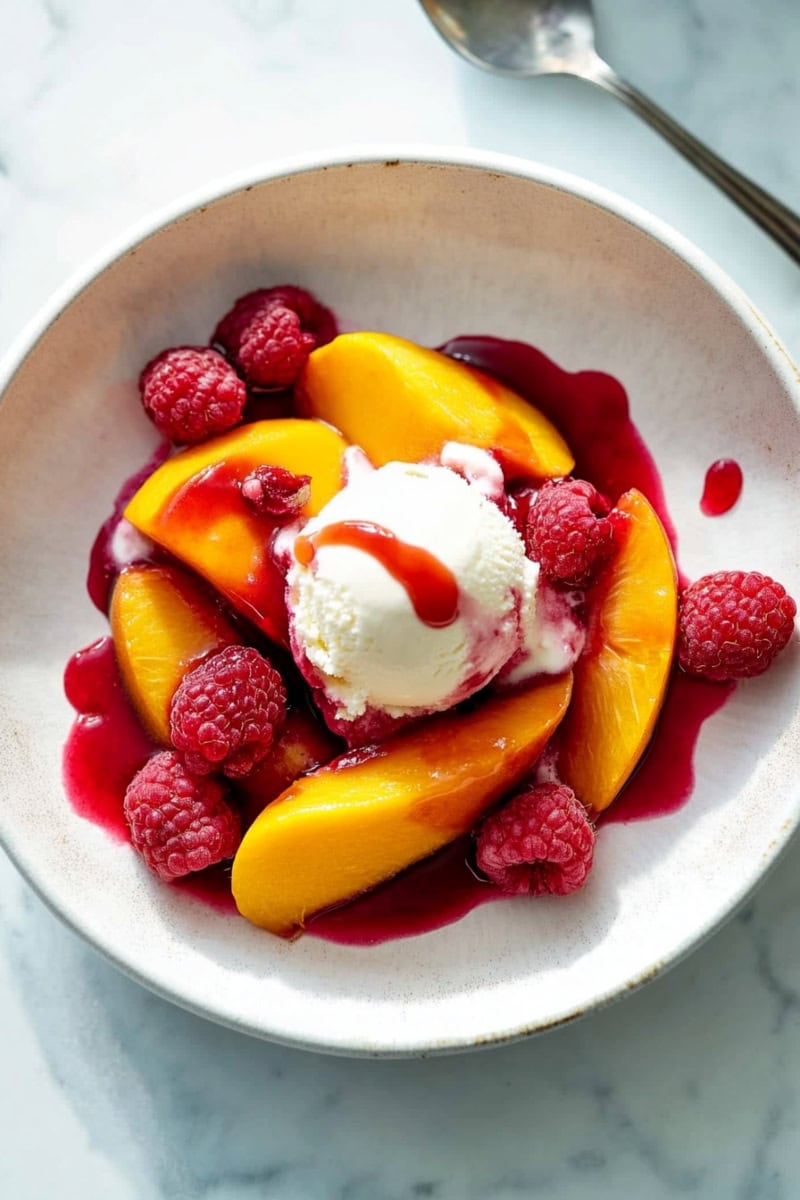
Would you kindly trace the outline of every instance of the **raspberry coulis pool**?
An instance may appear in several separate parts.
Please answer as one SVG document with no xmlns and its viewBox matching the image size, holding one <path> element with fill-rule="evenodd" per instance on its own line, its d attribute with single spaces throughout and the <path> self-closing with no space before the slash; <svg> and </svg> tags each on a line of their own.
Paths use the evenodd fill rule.
<svg viewBox="0 0 800 1200">
<path fill-rule="evenodd" d="M 630 417 L 627 396 L 621 384 L 609 375 L 596 371 L 566 372 L 533 347 L 523 343 L 478 336 L 453 338 L 440 349 L 502 382 L 530 400 L 558 427 L 576 455 L 575 475 L 587 479 L 612 500 L 627 488 L 636 487 L 648 498 L 658 514 L 677 556 L 677 539 L 655 463 Z M 112 640 L 107 637 L 73 656 L 65 672 L 65 691 L 77 714 L 64 751 L 64 776 L 68 796 L 77 814 L 100 825 L 118 840 L 129 840 L 121 806 L 127 783 L 155 748 L 143 730 L 126 697 L 116 665 Z M 430 931 L 455 921 L 481 903 L 504 897 L 473 872 L 470 838 L 463 838 L 343 907 L 319 915 L 310 922 L 307 932 L 342 944 L 367 945 Z M 703 722 L 724 704 L 736 686 L 693 679 L 675 670 L 647 755 L 615 803 L 601 816 L 601 824 L 660 816 L 676 810 L 690 798 L 693 785 L 693 753 Z M 171 885 L 224 911 L 235 912 L 226 869 L 219 866 Z M 112 525 L 107 521 L 93 547 L 89 573 L 89 592 L 96 605 L 105 612 L 111 580 L 107 542 Z M 124 487 L 115 512 L 164 456 L 163 450 Z M 201 502 L 187 495 L 184 503 Z M 221 481 L 209 478 L 209 487 Z"/>
</svg>

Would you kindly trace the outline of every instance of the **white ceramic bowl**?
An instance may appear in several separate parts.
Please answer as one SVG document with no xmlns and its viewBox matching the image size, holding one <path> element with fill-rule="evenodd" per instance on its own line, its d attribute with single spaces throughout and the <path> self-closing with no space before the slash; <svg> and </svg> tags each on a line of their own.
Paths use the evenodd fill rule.
<svg viewBox="0 0 800 1200">
<path fill-rule="evenodd" d="M 53 909 L 121 968 L 167 998 L 235 1028 L 288 1043 L 349 1054 L 421 1054 L 498 1042 L 565 1023 L 651 979 L 716 927 L 756 883 L 787 841 L 798 820 L 798 656 L 793 646 L 769 675 L 746 685 L 704 728 L 697 753 L 695 796 L 673 816 L 603 829 L 589 886 L 570 899 L 489 904 L 442 931 L 370 948 L 349 948 L 308 937 L 290 945 L 156 883 L 131 851 L 73 813 L 61 789 L 61 750 L 73 715 L 62 694 L 62 670 L 70 654 L 106 631 L 84 590 L 88 548 L 120 482 L 144 461 L 155 439 L 136 402 L 135 380 L 142 363 L 166 345 L 202 341 L 233 297 L 265 281 L 308 284 L 351 325 L 384 328 L 433 345 L 459 332 L 487 332 L 531 341 L 568 369 L 598 368 L 619 377 L 630 395 L 634 419 L 658 458 L 688 575 L 736 565 L 770 572 L 800 593 L 796 525 L 800 447 L 797 374 L 759 314 L 711 262 L 658 220 L 595 187 L 539 165 L 469 151 L 398 155 L 396 151 L 277 167 L 214 189 L 138 230 L 63 291 L 13 348 L 0 375 L 5 390 L 0 411 L 0 613 L 0 833 L 10 856 Z M 733 514 L 715 521 L 702 517 L 697 504 L 705 468 L 723 453 L 742 462 L 746 488 Z"/>
</svg>

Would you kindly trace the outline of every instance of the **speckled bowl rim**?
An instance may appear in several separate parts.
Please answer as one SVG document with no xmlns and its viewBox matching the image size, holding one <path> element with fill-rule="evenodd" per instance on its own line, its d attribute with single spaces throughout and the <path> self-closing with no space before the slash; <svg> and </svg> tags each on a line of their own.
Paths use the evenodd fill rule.
<svg viewBox="0 0 800 1200">
<path fill-rule="evenodd" d="M 285 177 L 360 164 L 402 163 L 474 169 L 516 177 L 582 199 L 624 221 L 658 243 L 691 269 L 731 310 L 751 337 L 764 339 L 759 348 L 790 395 L 800 419 L 800 372 L 764 317 L 735 282 L 708 255 L 670 225 L 633 202 L 589 180 L 539 162 L 473 148 L 391 143 L 344 146 L 334 151 L 312 151 L 254 166 L 211 182 L 163 206 L 116 237 L 61 285 L 15 338 L 0 361 L 0 401 L 25 359 L 66 307 L 82 294 L 105 270 L 159 230 L 234 193 Z M 643 986 L 686 957 L 714 933 L 744 904 L 782 856 L 800 825 L 800 805 L 778 836 L 771 842 L 717 918 L 690 933 L 667 960 L 660 961 L 593 998 L 591 1002 L 556 1019 L 498 1028 L 495 1032 L 471 1040 L 427 1041 L 423 1038 L 410 1047 L 378 1049 L 358 1042 L 326 1044 L 322 1030 L 317 1037 L 297 1038 L 266 1028 L 256 1029 L 214 1003 L 213 997 L 201 1005 L 185 997 L 157 966 L 148 974 L 132 966 L 113 939 L 94 936 L 84 925 L 79 904 L 60 903 L 25 852 L 25 840 L 4 826 L 4 814 L 0 808 L 0 845 L 41 900 L 63 922 L 133 980 L 180 1007 L 232 1029 L 299 1048 L 348 1056 L 387 1057 L 417 1057 L 491 1047 L 563 1026 L 599 1010 Z"/>
</svg>

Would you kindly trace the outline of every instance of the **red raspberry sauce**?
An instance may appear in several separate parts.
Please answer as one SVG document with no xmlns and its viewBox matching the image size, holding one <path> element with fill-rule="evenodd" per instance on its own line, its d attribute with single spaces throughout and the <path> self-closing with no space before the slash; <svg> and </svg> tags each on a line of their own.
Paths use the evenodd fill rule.
<svg viewBox="0 0 800 1200">
<path fill-rule="evenodd" d="M 251 529 L 253 545 L 259 546 L 239 593 L 232 599 L 236 608 L 244 612 L 251 621 L 282 645 L 288 645 L 288 621 L 284 601 L 284 580 L 271 558 L 269 550 L 272 535 L 280 523 L 267 516 L 258 516 L 249 510 L 241 499 L 239 488 L 242 477 L 241 465 L 223 460 L 211 466 L 179 487 L 171 499 L 165 516 L 188 531 L 195 530 L 199 539 L 206 535 L 210 512 L 218 513 L 230 509 L 236 511 L 241 521 Z"/>
<path fill-rule="evenodd" d="M 122 809 L 122 801 L 128 783 L 153 752 L 153 744 L 140 725 L 125 694 L 118 671 L 111 637 L 104 637 L 85 649 L 77 652 L 68 662 L 64 678 L 65 693 L 78 715 L 71 728 L 64 753 L 64 771 L 68 792 L 74 808 L 82 816 L 103 826 L 118 840 L 129 840 Z"/>
<path fill-rule="evenodd" d="M 669 686 L 656 729 L 645 758 L 620 795 L 599 819 L 602 824 L 622 822 L 665 815 L 679 809 L 691 796 L 694 784 L 693 756 L 696 742 L 703 723 L 723 706 L 735 690 L 736 683 L 713 683 L 688 676 L 676 668 Z"/>
<path fill-rule="evenodd" d="M 676 539 L 656 465 L 629 416 L 627 396 L 617 380 L 596 371 L 568 374 L 532 346 L 493 338 L 462 337 L 445 344 L 444 351 L 494 375 L 537 405 L 558 427 L 576 454 L 575 475 L 587 478 L 613 502 L 629 487 L 638 487 L 655 506 L 675 550 Z M 117 672 L 110 638 L 106 638 L 72 658 L 65 674 L 66 694 L 78 712 L 64 752 L 64 786 L 76 812 L 108 829 L 118 839 L 128 838 L 121 805 L 128 780 L 155 748 L 143 732 L 128 703 Z M 503 897 L 476 877 L 470 868 L 471 839 L 465 837 L 357 900 L 313 919 L 307 932 L 329 941 L 366 946 L 434 930 L 457 920 L 479 904 Z M 619 798 L 601 818 L 601 824 L 660 816 L 675 811 L 690 798 L 694 782 L 693 753 L 703 722 L 722 707 L 736 685 L 707 683 L 675 672 L 648 754 Z M 226 870 L 216 868 L 172 885 L 227 912 L 234 911 Z M 202 487 L 187 504 L 189 519 L 202 520 Z M 211 489 L 229 484 L 223 467 L 207 484 Z"/>
<path fill-rule="evenodd" d="M 116 841 L 131 841 L 123 812 L 124 795 L 131 778 L 158 748 L 144 731 L 127 698 L 117 666 L 112 639 L 105 636 L 72 656 L 65 669 L 64 684 L 66 696 L 78 714 L 71 728 L 63 753 L 63 775 L 66 792 L 74 810 L 81 816 L 104 828 Z M 230 890 L 229 872 L 221 867 L 214 867 L 169 885 L 202 899 L 222 911 L 236 912 Z"/>
<path fill-rule="evenodd" d="M 353 902 L 315 917 L 309 925 L 307 933 L 336 943 L 368 946 L 399 938 L 431 931 L 457 921 L 478 905 L 490 901 L 503 899 L 503 895 L 473 874 L 468 864 L 472 849 L 470 837 L 457 840 L 439 852 Z"/>
<path fill-rule="evenodd" d="M 720 459 L 711 464 L 706 473 L 700 507 L 705 516 L 719 516 L 729 511 L 739 499 L 743 484 L 743 476 L 741 468 L 738 463 L 730 459 Z"/>
<path fill-rule="evenodd" d="M 634 487 L 643 492 L 658 513 L 674 551 L 678 549 L 676 533 L 667 509 L 659 473 L 651 455 L 629 415 L 628 398 L 621 384 L 608 374 L 596 371 L 567 372 L 535 348 L 525 343 L 483 336 L 462 336 L 449 341 L 440 348 L 443 352 L 492 375 L 530 401 L 559 429 L 576 457 L 574 477 L 588 479 L 613 505 L 624 491 Z"/>
<path fill-rule="evenodd" d="M 119 568 L 111 549 L 114 536 L 126 505 L 146 479 L 170 456 L 171 444 L 165 441 L 160 443 L 147 463 L 123 484 L 114 502 L 112 513 L 100 528 L 92 547 L 87 578 L 87 591 L 94 605 L 104 614 L 108 613 L 111 592 Z M 154 553 L 157 558 L 159 552 L 156 547 Z"/>
<path fill-rule="evenodd" d="M 405 543 L 389 529 L 371 522 L 353 520 L 332 523 L 310 536 L 301 535 L 295 540 L 294 555 L 302 565 L 310 565 L 317 549 L 326 546 L 343 546 L 352 547 L 372 555 L 405 590 L 419 620 L 430 627 L 439 628 L 452 624 L 459 612 L 459 590 L 456 578 L 440 559 L 423 548 Z"/>
</svg>

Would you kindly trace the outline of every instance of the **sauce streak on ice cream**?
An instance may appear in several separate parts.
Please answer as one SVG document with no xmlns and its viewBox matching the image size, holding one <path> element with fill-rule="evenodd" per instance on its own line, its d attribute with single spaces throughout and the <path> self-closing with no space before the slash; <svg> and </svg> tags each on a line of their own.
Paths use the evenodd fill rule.
<svg viewBox="0 0 800 1200">
<path fill-rule="evenodd" d="M 738 463 L 730 459 L 720 459 L 711 464 L 706 473 L 700 507 L 705 516 L 719 516 L 729 511 L 739 499 L 743 484 L 743 476 L 741 468 Z"/>
<path fill-rule="evenodd" d="M 300 565 L 310 566 L 318 549 L 327 546 L 344 546 L 354 548 L 372 555 L 405 590 L 419 620 L 432 628 L 446 627 L 456 620 L 459 610 L 459 588 L 455 576 L 436 556 L 423 548 L 405 543 L 386 527 L 372 522 L 347 520 L 332 523 L 308 536 L 302 534 L 295 540 L 294 553 Z"/>
</svg>

